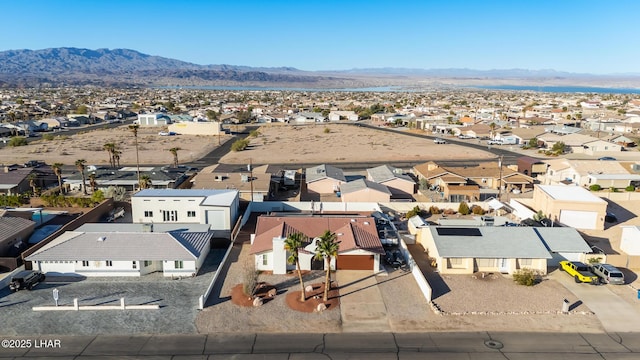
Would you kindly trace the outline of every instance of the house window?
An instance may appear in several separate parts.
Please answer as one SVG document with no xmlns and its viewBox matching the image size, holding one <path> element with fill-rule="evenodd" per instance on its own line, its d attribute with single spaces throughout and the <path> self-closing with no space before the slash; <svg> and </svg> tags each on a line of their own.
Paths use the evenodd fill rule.
<svg viewBox="0 0 640 360">
<path fill-rule="evenodd" d="M 194 211 L 188 211 L 187 213 L 187 217 L 196 217 L 196 212 Z"/>
<path fill-rule="evenodd" d="M 89 261 L 82 261 L 82 266 L 84 267 L 88 267 L 89 265 Z"/>
<path fill-rule="evenodd" d="M 163 221 L 167 222 L 172 221 L 178 221 L 178 217 L 177 210 L 172 210 L 170 211 L 164 210 L 162 211 L 163 215 Z"/>
<path fill-rule="evenodd" d="M 533 259 L 519 259 L 519 263 L 521 268 L 527 266 L 532 266 L 533 264 Z"/>
<path fill-rule="evenodd" d="M 152 265 L 152 261 L 148 261 L 146 260 L 143 262 L 143 266 L 146 267 L 147 267 Z"/>
<path fill-rule="evenodd" d="M 137 261 L 133 261 L 132 264 L 132 269 L 137 269 Z"/>
<path fill-rule="evenodd" d="M 153 211 L 144 211 L 144 217 L 153 217 Z"/>
<path fill-rule="evenodd" d="M 112 267 L 113 265 L 112 261 L 111 260 L 107 260 L 106 262 L 106 266 L 108 267 Z"/>
<path fill-rule="evenodd" d="M 267 266 L 268 264 L 268 256 L 267 254 L 263 254 L 262 257 L 262 264 L 263 266 Z"/>
<path fill-rule="evenodd" d="M 492 268 L 496 266 L 496 260 L 493 258 L 478 258 L 477 260 L 476 258 L 477 266 L 480 268 Z"/>
<path fill-rule="evenodd" d="M 462 268 L 463 266 L 463 259 L 461 258 L 449 258 L 447 259 L 449 267 L 450 268 Z"/>
<path fill-rule="evenodd" d="M 177 269 L 183 269 L 184 267 L 183 261 L 175 261 L 174 268 Z"/>
</svg>

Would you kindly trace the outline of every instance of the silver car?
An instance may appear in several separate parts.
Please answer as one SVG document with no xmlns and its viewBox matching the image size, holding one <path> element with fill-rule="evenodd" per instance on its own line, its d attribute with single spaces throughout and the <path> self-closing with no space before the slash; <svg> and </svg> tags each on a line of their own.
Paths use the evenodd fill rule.
<svg viewBox="0 0 640 360">
<path fill-rule="evenodd" d="M 613 266 L 608 264 L 594 264 L 592 267 L 592 272 L 600 277 L 601 281 L 602 282 L 610 284 L 614 284 L 621 285 L 625 284 L 624 275 L 620 270 Z"/>
</svg>

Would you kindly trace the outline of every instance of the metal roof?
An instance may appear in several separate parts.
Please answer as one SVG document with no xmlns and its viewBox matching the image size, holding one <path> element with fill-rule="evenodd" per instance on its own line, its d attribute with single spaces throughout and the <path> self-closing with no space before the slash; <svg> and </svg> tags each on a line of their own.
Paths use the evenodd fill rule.
<svg viewBox="0 0 640 360">
<path fill-rule="evenodd" d="M 174 232 L 170 233 L 146 233 L 134 232 L 128 233 L 106 232 L 85 233 L 75 231 L 66 232 L 25 259 L 29 261 L 99 261 L 103 260 L 124 261 L 150 260 L 155 261 L 196 260 L 206 248 L 212 236 L 210 232 L 202 233 Z"/>
<path fill-rule="evenodd" d="M 543 191 L 551 197 L 556 200 L 565 201 L 584 202 L 595 203 L 606 203 L 606 201 L 595 195 L 594 195 L 588 190 L 578 186 L 552 185 L 537 185 L 538 188 Z"/>
<path fill-rule="evenodd" d="M 432 226 L 429 228 L 439 255 L 446 258 L 539 258 L 551 259 L 551 256 L 533 228 L 525 227 L 482 227 L 476 228 L 480 232 L 480 236 L 471 235 L 465 236 L 463 231 L 460 235 L 438 235 L 438 228 L 444 228 L 446 227 Z"/>
<path fill-rule="evenodd" d="M 210 229 L 210 224 L 182 223 L 155 223 L 151 224 L 137 223 L 85 223 L 74 231 L 81 232 L 144 232 L 145 225 L 146 226 L 152 225 L 152 232 L 159 233 L 163 233 L 176 231 L 185 232 L 208 232 Z"/>
<path fill-rule="evenodd" d="M 324 164 L 306 169 L 306 182 L 308 183 L 326 178 L 330 178 L 345 182 L 347 181 L 344 175 L 343 170 L 328 164 Z"/>
<path fill-rule="evenodd" d="M 388 188 L 384 185 L 364 179 L 359 179 L 345 183 L 340 186 L 340 190 L 343 194 L 347 194 L 365 189 L 372 189 L 380 192 L 385 194 L 392 195 Z"/>
<path fill-rule="evenodd" d="M 576 229 L 567 227 L 536 227 L 534 229 L 538 234 L 548 249 L 553 252 L 589 253 L 592 250 Z"/>
<path fill-rule="evenodd" d="M 238 191 L 229 189 L 220 190 L 204 189 L 145 189 L 133 195 L 133 197 L 200 197 L 204 198 L 201 205 L 229 206 L 232 205 L 235 200 L 238 196 Z"/>
<path fill-rule="evenodd" d="M 394 168 L 388 165 L 382 165 L 377 167 L 367 169 L 367 173 L 368 173 L 372 180 L 378 183 L 382 183 L 394 179 L 400 179 L 408 181 L 414 184 L 414 181 L 408 176 L 402 173 L 400 169 Z M 400 170 L 400 172 L 397 171 Z"/>
</svg>

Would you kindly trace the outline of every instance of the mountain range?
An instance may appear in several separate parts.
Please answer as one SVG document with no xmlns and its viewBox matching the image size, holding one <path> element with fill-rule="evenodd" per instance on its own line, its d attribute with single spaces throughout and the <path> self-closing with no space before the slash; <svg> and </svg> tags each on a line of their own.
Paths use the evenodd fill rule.
<svg viewBox="0 0 640 360">
<path fill-rule="evenodd" d="M 10 50 L 0 52 L 0 87 L 80 85 L 123 86 L 230 86 L 333 88 L 380 86 L 414 86 L 419 82 L 422 86 L 453 85 L 483 85 L 506 82 L 512 84 L 532 83 L 585 85 L 585 83 L 602 85 L 617 81 L 624 80 L 624 86 L 629 85 L 629 78 L 640 83 L 640 76 L 636 74 L 613 76 L 601 76 L 546 70 L 509 69 L 505 70 L 436 69 L 376 68 L 309 72 L 290 67 L 267 68 L 229 65 L 200 65 L 173 59 L 150 55 L 127 49 L 99 49 L 95 50 L 63 47 L 38 50 Z"/>
</svg>

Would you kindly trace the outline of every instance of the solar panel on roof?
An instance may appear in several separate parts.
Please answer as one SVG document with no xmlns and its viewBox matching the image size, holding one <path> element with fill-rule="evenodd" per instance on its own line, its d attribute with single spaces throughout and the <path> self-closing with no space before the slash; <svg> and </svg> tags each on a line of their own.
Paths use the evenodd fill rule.
<svg viewBox="0 0 640 360">
<path fill-rule="evenodd" d="M 462 228 L 442 227 L 438 227 L 436 230 L 439 236 L 483 236 L 479 228 Z"/>
</svg>

